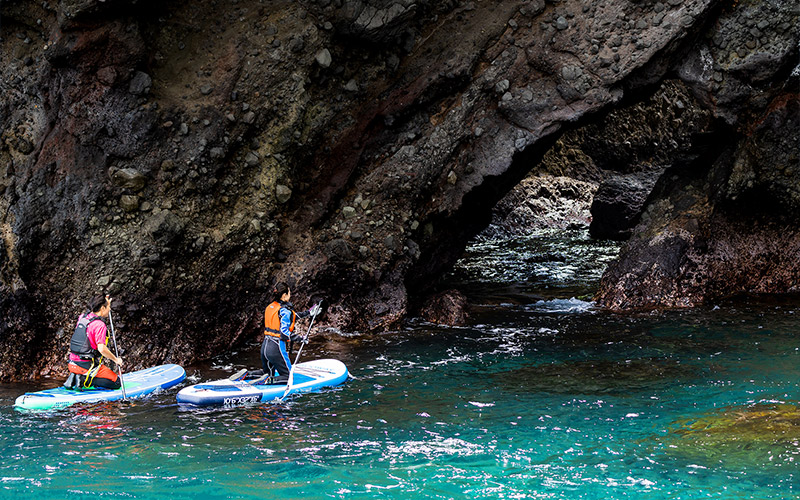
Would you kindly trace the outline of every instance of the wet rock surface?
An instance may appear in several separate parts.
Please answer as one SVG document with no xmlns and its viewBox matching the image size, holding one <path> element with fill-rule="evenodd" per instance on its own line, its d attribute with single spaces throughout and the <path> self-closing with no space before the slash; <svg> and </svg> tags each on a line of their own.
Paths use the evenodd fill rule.
<svg viewBox="0 0 800 500">
<path fill-rule="evenodd" d="M 611 266 L 604 277 L 598 299 L 600 303 L 615 309 L 631 309 L 663 307 L 690 307 L 742 294 L 794 293 L 798 291 L 798 256 L 800 252 L 800 231 L 797 226 L 798 204 L 795 190 L 787 185 L 798 185 L 800 178 L 792 178 L 796 169 L 796 156 L 787 149 L 768 160 L 764 148 L 771 149 L 772 141 L 798 141 L 800 108 L 796 102 L 780 101 L 748 139 L 732 147 L 725 135 L 712 137 L 707 151 L 690 164 L 665 173 L 656 188 L 657 195 L 652 197 L 633 236 L 623 249 L 620 260 Z"/>
<path fill-rule="evenodd" d="M 426 302 L 420 309 L 420 316 L 429 322 L 453 326 L 464 326 L 467 322 L 468 315 L 467 306 L 468 302 L 466 296 L 458 290 L 451 289 L 437 293 L 428 298 Z"/>
<path fill-rule="evenodd" d="M 2 2 L 0 98 L 0 346 L 0 379 L 64 373 L 64 348 L 76 317 L 89 297 L 101 291 L 115 294 L 115 327 L 131 368 L 167 361 L 182 363 L 208 357 L 256 334 L 269 285 L 276 279 L 289 281 L 299 308 L 314 295 L 327 298 L 327 325 L 344 330 L 388 329 L 408 313 L 410 295 L 422 294 L 459 255 L 466 241 L 490 224 L 492 207 L 539 164 L 554 175 L 571 163 L 557 151 L 576 153 L 585 169 L 575 179 L 600 183 L 603 169 L 639 171 L 646 162 L 674 169 L 657 188 L 620 264 L 608 272 L 599 300 L 612 307 L 688 304 L 743 290 L 778 292 L 796 289 L 797 259 L 772 260 L 775 237 L 785 252 L 798 245 L 796 218 L 776 218 L 797 208 L 796 104 L 797 12 L 789 5 L 767 1 L 720 5 L 711 1 L 578 3 L 445 1 L 179 2 L 148 4 L 88 0 L 55 3 Z M 677 75 L 697 102 L 673 99 L 652 125 L 666 124 L 658 142 L 676 151 L 692 134 L 668 132 L 671 119 L 685 120 L 677 129 L 726 134 L 726 146 L 666 164 L 646 157 L 655 148 L 641 126 L 627 139 L 622 124 L 598 142 L 593 132 L 613 110 L 647 99 L 668 75 Z M 779 205 L 744 220 L 739 213 L 764 196 Z M 705 286 L 724 258 L 741 260 L 711 286 Z M 595 147 L 573 148 L 568 133 Z"/>
</svg>

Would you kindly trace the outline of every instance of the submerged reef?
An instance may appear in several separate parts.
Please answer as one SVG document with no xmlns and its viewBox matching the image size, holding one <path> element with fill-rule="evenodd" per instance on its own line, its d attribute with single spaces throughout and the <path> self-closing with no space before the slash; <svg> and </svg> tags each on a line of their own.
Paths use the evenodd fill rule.
<svg viewBox="0 0 800 500">
<path fill-rule="evenodd" d="M 669 455 L 692 461 L 700 465 L 721 463 L 732 467 L 756 463 L 769 464 L 779 467 L 796 468 L 797 461 L 800 457 L 800 406 L 796 403 L 762 403 L 738 407 L 728 407 L 709 414 L 676 422 L 668 436 L 661 439 Z"/>
</svg>

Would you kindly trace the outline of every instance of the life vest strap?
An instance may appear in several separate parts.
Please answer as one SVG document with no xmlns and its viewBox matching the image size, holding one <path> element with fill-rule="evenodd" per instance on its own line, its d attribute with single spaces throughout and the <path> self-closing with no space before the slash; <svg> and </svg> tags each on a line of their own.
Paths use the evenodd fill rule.
<svg viewBox="0 0 800 500">
<path fill-rule="evenodd" d="M 265 327 L 265 335 L 272 337 L 280 338 L 281 334 L 279 330 L 277 330 L 270 328 Z"/>
<path fill-rule="evenodd" d="M 78 357 L 80 362 L 92 362 L 96 360 L 98 356 L 89 356 L 85 354 L 81 353 L 77 353 L 73 351 L 69 351 L 73 354 Z"/>
</svg>

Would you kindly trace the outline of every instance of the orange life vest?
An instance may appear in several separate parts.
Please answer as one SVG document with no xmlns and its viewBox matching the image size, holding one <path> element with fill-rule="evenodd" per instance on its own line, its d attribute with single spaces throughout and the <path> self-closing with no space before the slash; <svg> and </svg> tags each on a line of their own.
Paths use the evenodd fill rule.
<svg viewBox="0 0 800 500">
<path fill-rule="evenodd" d="M 265 311 L 265 335 L 277 338 L 280 338 L 281 334 L 280 327 L 280 313 L 281 305 L 279 302 L 275 301 L 268 306 Z M 292 321 L 289 328 L 290 332 L 293 332 L 295 327 L 296 315 L 293 310 L 291 312 Z"/>
</svg>

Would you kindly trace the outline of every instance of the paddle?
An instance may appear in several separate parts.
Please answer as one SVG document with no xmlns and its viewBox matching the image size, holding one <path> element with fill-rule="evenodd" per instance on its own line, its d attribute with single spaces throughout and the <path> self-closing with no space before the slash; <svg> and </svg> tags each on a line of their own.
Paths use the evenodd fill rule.
<svg viewBox="0 0 800 500">
<path fill-rule="evenodd" d="M 114 329 L 112 315 L 109 307 L 109 319 L 112 335 L 112 339 L 114 343 L 115 352 L 115 356 L 119 357 L 117 345 L 115 335 L 115 331 Z M 124 383 L 123 376 L 123 372 L 121 366 L 118 365 L 119 374 L 120 382 L 120 386 L 122 390 L 123 396 L 123 400 L 127 399 Z"/>
<path fill-rule="evenodd" d="M 322 300 L 316 306 L 316 314 L 312 315 L 312 319 L 308 329 L 304 337 L 297 354 L 294 362 L 291 367 L 286 389 L 284 393 L 278 400 L 282 402 L 289 393 L 293 382 L 293 375 L 295 367 L 298 361 L 303 348 L 307 340 L 316 317 L 319 313 Z"/>
</svg>

